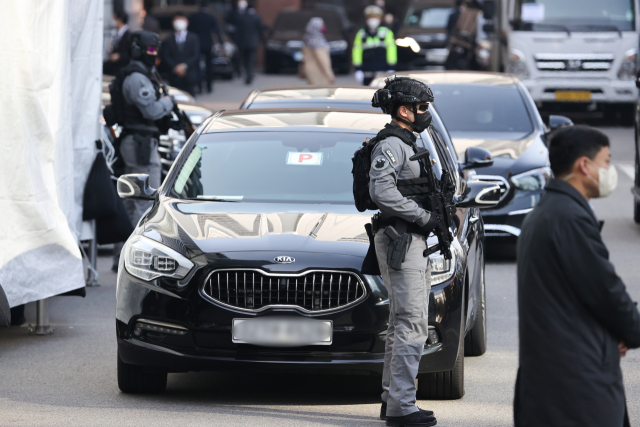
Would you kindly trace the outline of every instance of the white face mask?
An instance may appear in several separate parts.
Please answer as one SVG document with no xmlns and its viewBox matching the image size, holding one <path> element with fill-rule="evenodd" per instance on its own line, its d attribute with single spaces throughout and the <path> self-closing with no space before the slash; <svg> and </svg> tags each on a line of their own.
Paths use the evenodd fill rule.
<svg viewBox="0 0 640 427">
<path fill-rule="evenodd" d="M 174 20 L 173 25 L 175 31 L 180 32 L 186 30 L 188 25 L 186 21 L 182 19 L 179 19 L 175 21 Z"/>
<path fill-rule="evenodd" d="M 368 18 L 366 21 L 366 23 L 369 29 L 372 31 L 376 29 L 380 26 L 381 21 L 379 18 L 375 18 L 371 17 L 373 18 Z"/>
<path fill-rule="evenodd" d="M 594 162 L 592 162 L 598 169 L 598 174 L 599 178 L 597 182 L 594 178 L 589 175 L 588 176 L 592 181 L 598 185 L 599 191 L 599 195 L 598 197 L 602 198 L 607 197 L 613 193 L 617 186 L 618 181 L 618 177 L 617 172 L 614 166 L 610 165 L 608 169 L 597 166 Z"/>
<path fill-rule="evenodd" d="M 248 6 L 248 2 L 244 0 L 240 0 L 239 2 L 238 0 L 238 8 L 241 10 L 245 10 Z"/>
</svg>

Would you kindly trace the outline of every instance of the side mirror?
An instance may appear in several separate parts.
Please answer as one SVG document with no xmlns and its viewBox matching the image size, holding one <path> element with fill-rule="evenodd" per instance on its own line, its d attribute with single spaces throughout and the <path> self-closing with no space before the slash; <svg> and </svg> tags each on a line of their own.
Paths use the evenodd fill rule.
<svg viewBox="0 0 640 427">
<path fill-rule="evenodd" d="M 484 167 L 492 166 L 494 161 L 491 153 L 487 150 L 483 148 L 479 147 L 470 147 L 465 151 L 464 162 L 461 166 L 462 170 L 466 169 Z"/>
<path fill-rule="evenodd" d="M 485 0 L 483 6 L 483 18 L 486 20 L 492 20 L 495 15 L 496 9 L 496 5 L 495 0 Z"/>
<path fill-rule="evenodd" d="M 499 203 L 501 195 L 499 186 L 494 183 L 481 181 L 468 181 L 464 192 L 458 200 L 456 204 L 459 207 L 469 207 L 488 208 L 493 207 Z"/>
<path fill-rule="evenodd" d="M 149 186 L 149 175 L 145 174 L 127 174 L 119 177 L 117 183 L 117 191 L 119 196 L 124 199 L 130 199 L 151 200 L 155 198 L 157 191 Z"/>
<path fill-rule="evenodd" d="M 574 124 L 571 119 L 568 118 L 564 116 L 554 115 L 550 115 L 548 121 L 548 125 L 550 129 L 551 132 L 560 128 L 564 127 L 573 126 Z"/>
</svg>

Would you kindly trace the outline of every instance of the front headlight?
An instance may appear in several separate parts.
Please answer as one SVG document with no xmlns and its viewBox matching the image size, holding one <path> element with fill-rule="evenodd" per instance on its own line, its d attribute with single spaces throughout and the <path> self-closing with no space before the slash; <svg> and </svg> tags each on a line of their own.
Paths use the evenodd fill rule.
<svg viewBox="0 0 640 427">
<path fill-rule="evenodd" d="M 275 40 L 269 40 L 266 45 L 267 49 L 272 50 L 280 51 L 284 49 L 284 42 Z"/>
<path fill-rule="evenodd" d="M 125 267 L 128 273 L 136 277 L 145 281 L 150 281 L 160 277 L 166 277 L 178 280 L 183 279 L 195 265 L 184 256 L 170 248 L 158 242 L 143 236 L 136 236 L 127 241 L 123 249 Z"/>
<path fill-rule="evenodd" d="M 396 39 L 396 45 L 402 47 L 409 47 L 415 53 L 421 52 L 420 51 L 420 46 L 416 40 L 414 38 L 410 37 L 406 37 L 401 39 Z"/>
<path fill-rule="evenodd" d="M 526 191 L 534 191 L 543 190 L 551 178 L 552 174 L 550 167 L 543 167 L 524 172 L 511 177 L 511 181 L 516 188 Z"/>
<path fill-rule="evenodd" d="M 347 50 L 348 44 L 345 40 L 339 40 L 337 41 L 333 41 L 329 42 L 329 44 L 330 50 L 337 51 Z"/>
<path fill-rule="evenodd" d="M 456 258 L 456 251 L 452 246 L 451 250 L 452 258 L 449 260 L 444 258 L 444 256 L 438 253 L 435 253 L 429 256 L 429 261 L 431 269 L 431 285 L 439 284 L 451 278 L 455 274 Z"/>
<path fill-rule="evenodd" d="M 623 60 L 618 73 L 618 78 L 621 80 L 634 80 L 636 75 L 636 58 L 638 51 L 635 47 L 626 51 L 624 55 Z"/>
<path fill-rule="evenodd" d="M 513 74 L 522 80 L 526 80 L 529 76 L 529 71 L 526 64 L 526 59 L 524 53 L 517 49 L 511 49 L 511 53 L 507 65 L 507 73 Z"/>
</svg>

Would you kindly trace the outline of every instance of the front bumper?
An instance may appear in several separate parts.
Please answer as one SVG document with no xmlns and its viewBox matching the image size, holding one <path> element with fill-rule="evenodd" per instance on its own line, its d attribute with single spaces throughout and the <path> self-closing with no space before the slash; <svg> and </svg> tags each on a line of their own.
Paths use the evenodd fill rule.
<svg viewBox="0 0 640 427">
<path fill-rule="evenodd" d="M 570 73 L 566 72 L 559 75 L 540 76 L 522 81 L 536 103 L 556 103 L 556 91 L 560 90 L 591 91 L 591 103 L 622 103 L 635 104 L 638 96 L 638 91 L 633 80 L 628 81 L 624 80 L 614 79 L 605 76 L 599 77 L 586 77 L 581 73 Z"/>
<path fill-rule="evenodd" d="M 334 322 L 333 343 L 329 346 L 313 346 L 290 348 L 274 348 L 232 343 L 231 325 L 234 318 L 253 316 L 216 305 L 204 299 L 195 287 L 172 295 L 162 291 L 152 282 L 141 282 L 122 269 L 119 273 L 117 298 L 116 323 L 119 356 L 124 362 L 169 372 L 240 370 L 303 372 L 331 371 L 377 373 L 381 373 L 383 368 L 385 332 L 388 324 L 389 306 L 369 293 L 365 300 L 344 310 L 318 315 L 307 315 L 292 309 L 272 309 L 253 315 L 255 317 L 276 315 L 311 317 Z M 419 370 L 424 373 L 452 370 L 459 348 L 462 312 L 462 279 L 456 276 L 449 281 L 432 287 L 429 308 L 429 323 L 437 330 L 440 343 L 425 348 Z M 136 337 L 133 332 L 135 324 L 141 318 L 186 328 L 187 333 L 183 335 L 148 333 Z"/>
</svg>

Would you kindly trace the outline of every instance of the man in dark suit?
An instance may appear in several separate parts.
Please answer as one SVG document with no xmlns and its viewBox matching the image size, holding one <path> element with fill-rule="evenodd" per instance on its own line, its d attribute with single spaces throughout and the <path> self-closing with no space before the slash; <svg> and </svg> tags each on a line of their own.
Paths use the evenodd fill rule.
<svg viewBox="0 0 640 427">
<path fill-rule="evenodd" d="M 561 129 L 552 137 L 549 147 L 550 164 L 555 177 L 546 187 L 546 193 L 532 212 L 525 218 L 517 245 L 519 329 L 519 366 L 514 402 L 514 421 L 516 427 L 578 427 L 601 426 L 622 427 L 628 424 L 620 359 L 631 348 L 640 348 L 640 314 L 609 259 L 609 253 L 600 236 L 601 226 L 588 202 L 591 198 L 609 196 L 617 185 L 617 174 L 610 162 L 609 139 L 602 133 L 585 125 Z"/>
<path fill-rule="evenodd" d="M 240 59 L 244 65 L 246 74 L 245 83 L 250 84 L 254 77 L 254 73 L 253 68 L 257 49 L 262 38 L 263 26 L 260 16 L 253 7 L 249 7 L 248 0 L 238 0 L 235 8 L 230 11 L 226 18 L 226 28 L 229 35 L 237 46 L 239 50 Z"/>
<path fill-rule="evenodd" d="M 189 31 L 194 33 L 199 37 L 200 45 L 200 52 L 202 57 L 204 57 L 206 66 L 204 75 L 198 85 L 201 88 L 203 80 L 206 84 L 207 92 L 211 93 L 214 76 L 213 67 L 213 41 L 212 32 L 216 34 L 217 42 L 221 44 L 224 41 L 219 23 L 215 16 L 208 11 L 206 7 L 202 6 L 198 12 L 189 17 Z"/>
<path fill-rule="evenodd" d="M 128 15 L 122 10 L 117 10 L 113 12 L 113 17 L 117 31 L 111 45 L 111 49 L 108 60 L 103 63 L 103 74 L 115 76 L 119 70 L 129 64 L 129 41 L 131 33 L 130 33 L 128 24 Z"/>
<path fill-rule="evenodd" d="M 199 72 L 200 48 L 198 36 L 186 30 L 189 22 L 185 16 L 178 14 L 173 18 L 173 24 L 175 32 L 173 36 L 169 36 L 163 43 L 161 49 L 161 58 L 164 68 L 170 71 L 169 81 L 170 85 L 182 90 L 186 91 L 193 95 L 195 94 L 195 86 L 198 80 Z"/>
</svg>

